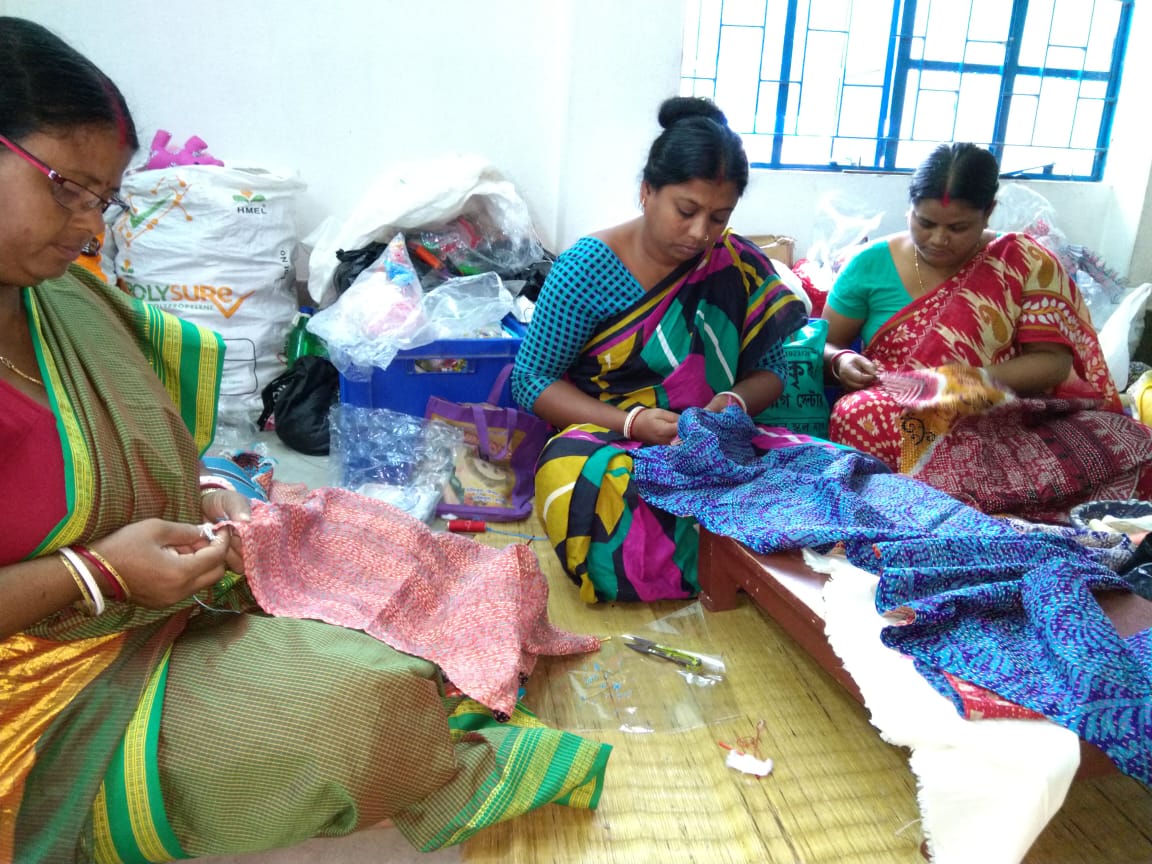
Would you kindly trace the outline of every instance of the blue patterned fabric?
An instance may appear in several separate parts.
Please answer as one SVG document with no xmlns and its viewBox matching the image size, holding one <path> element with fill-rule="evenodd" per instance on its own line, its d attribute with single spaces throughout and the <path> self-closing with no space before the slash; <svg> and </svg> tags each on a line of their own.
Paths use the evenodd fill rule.
<svg viewBox="0 0 1152 864">
<path fill-rule="evenodd" d="M 1131 563 L 1136 547 L 1127 534 L 1105 530 L 1093 530 L 1083 527 L 1035 523 L 1009 516 L 1003 517 L 1006 522 L 1022 533 L 1039 533 L 1052 534 L 1069 538 L 1082 547 L 1092 557 L 1117 572 L 1123 572 Z"/>
<path fill-rule="evenodd" d="M 1044 715 L 1104 750 L 1123 771 L 1152 786 L 1152 630 L 1122 640 L 1092 596 L 1092 590 L 1124 589 L 1125 582 L 1070 535 L 1055 533 L 1021 533 L 1009 523 L 983 514 L 910 477 L 893 473 L 869 455 L 817 445 L 802 445 L 763 452 L 754 447 L 755 427 L 743 413 L 732 408 L 718 415 L 690 409 L 681 415 L 679 445 L 644 448 L 634 453 L 634 480 L 646 501 L 678 515 L 691 515 L 713 533 L 729 536 L 762 553 L 809 546 L 825 551 L 840 540 L 851 563 L 878 575 L 877 608 L 881 612 L 900 607 L 911 614 L 911 622 L 883 630 L 883 643 L 912 657 L 924 678 L 961 708 L 959 698 L 941 673 L 946 671 Z"/>
</svg>

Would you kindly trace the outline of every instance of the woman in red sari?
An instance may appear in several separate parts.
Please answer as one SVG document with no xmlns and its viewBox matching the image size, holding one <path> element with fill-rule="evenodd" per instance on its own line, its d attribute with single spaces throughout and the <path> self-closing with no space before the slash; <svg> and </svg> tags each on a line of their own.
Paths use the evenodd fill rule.
<svg viewBox="0 0 1152 864">
<path fill-rule="evenodd" d="M 993 154 L 970 143 L 941 145 L 916 171 L 910 185 L 909 231 L 881 239 L 857 253 L 839 274 L 822 316 L 830 323 L 824 360 L 829 375 L 846 391 L 833 408 L 830 436 L 835 440 L 874 454 L 894 469 L 917 477 L 985 511 L 1062 522 L 1070 506 L 1091 499 L 1140 497 L 1152 494 L 1152 430 L 1125 416 L 1082 297 L 1055 257 L 1028 236 L 1011 233 L 999 236 L 988 228 L 998 186 L 999 169 Z M 848 349 L 859 337 L 863 351 Z"/>
</svg>

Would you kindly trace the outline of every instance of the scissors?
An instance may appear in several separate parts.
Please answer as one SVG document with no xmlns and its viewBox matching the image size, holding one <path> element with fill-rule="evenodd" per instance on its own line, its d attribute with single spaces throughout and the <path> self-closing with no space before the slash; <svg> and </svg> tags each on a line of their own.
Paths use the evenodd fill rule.
<svg viewBox="0 0 1152 864">
<path fill-rule="evenodd" d="M 665 659 L 691 670 L 697 670 L 701 668 L 702 662 L 700 658 L 689 653 L 665 646 L 631 634 L 623 634 L 621 638 L 627 646 L 640 653 L 647 654 Z"/>
</svg>

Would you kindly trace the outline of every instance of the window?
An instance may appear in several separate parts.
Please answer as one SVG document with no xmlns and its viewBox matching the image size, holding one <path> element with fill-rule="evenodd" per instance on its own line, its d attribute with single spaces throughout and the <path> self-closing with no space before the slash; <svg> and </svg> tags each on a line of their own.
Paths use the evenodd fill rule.
<svg viewBox="0 0 1152 864">
<path fill-rule="evenodd" d="M 998 156 L 1004 174 L 1031 178 L 1100 180 L 1103 174 L 1134 0 L 687 0 L 681 93 L 713 97 L 742 137 L 755 167 L 830 170 L 909 171 L 941 142 L 970 141 L 987 146 Z"/>
</svg>

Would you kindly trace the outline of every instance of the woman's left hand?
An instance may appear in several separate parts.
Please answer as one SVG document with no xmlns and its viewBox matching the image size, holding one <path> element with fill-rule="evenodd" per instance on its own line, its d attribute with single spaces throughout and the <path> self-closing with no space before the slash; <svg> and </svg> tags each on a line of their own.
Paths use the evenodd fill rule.
<svg viewBox="0 0 1152 864">
<path fill-rule="evenodd" d="M 854 352 L 848 352 L 842 354 L 837 360 L 834 371 L 834 377 L 839 383 L 841 389 L 847 392 L 865 389 L 877 383 L 879 369 L 873 361 L 861 354 Z"/>
<path fill-rule="evenodd" d="M 711 412 L 721 412 L 730 406 L 742 407 L 739 402 L 730 395 L 723 393 L 718 393 L 704 406 L 704 410 Z"/>
<path fill-rule="evenodd" d="M 221 521 L 246 522 L 251 520 L 251 508 L 249 499 L 235 490 L 221 489 L 214 489 L 201 496 L 202 511 L 206 521 L 215 523 Z M 244 568 L 242 542 L 239 532 L 231 531 L 231 540 L 225 558 L 228 569 L 239 574 L 244 574 Z"/>
</svg>

